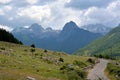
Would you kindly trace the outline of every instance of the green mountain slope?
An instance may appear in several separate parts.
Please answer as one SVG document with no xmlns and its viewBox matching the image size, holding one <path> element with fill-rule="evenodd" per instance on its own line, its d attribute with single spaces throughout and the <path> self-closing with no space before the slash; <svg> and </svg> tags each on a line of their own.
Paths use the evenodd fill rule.
<svg viewBox="0 0 120 80">
<path fill-rule="evenodd" d="M 6 30 L 0 28 L 0 41 L 2 41 L 9 42 L 22 44 L 22 42 L 18 41 L 11 33 L 6 31 Z"/>
<path fill-rule="evenodd" d="M 89 57 L 80 57 L 82 56 L 69 55 L 61 52 L 57 52 L 46 50 L 35 48 L 18 44 L 9 43 L 0 41 L 0 80 L 34 80 L 75 80 L 73 79 L 80 80 L 84 80 L 85 76 L 85 71 L 84 73 L 83 68 L 91 64 L 93 63 L 88 62 Z M 33 79 L 26 79 L 28 78 L 35 78 Z M 34 52 L 33 50 L 34 48 Z"/>
<path fill-rule="evenodd" d="M 113 56 L 120 56 L 120 24 L 119 26 L 115 28 L 106 35 L 105 36 L 101 38 L 96 40 L 90 44 L 85 47 L 81 49 L 76 52 L 75 53 L 75 54 L 80 55 L 90 55 L 101 54 L 105 54 Z"/>
</svg>

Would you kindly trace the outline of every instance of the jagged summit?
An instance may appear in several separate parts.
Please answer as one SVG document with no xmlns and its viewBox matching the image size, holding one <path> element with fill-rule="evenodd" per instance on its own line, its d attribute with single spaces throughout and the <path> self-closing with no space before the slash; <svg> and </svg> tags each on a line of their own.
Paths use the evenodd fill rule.
<svg viewBox="0 0 120 80">
<path fill-rule="evenodd" d="M 79 28 L 76 24 L 75 22 L 71 21 L 67 23 L 66 23 L 63 29 L 64 30 L 72 30 L 79 29 Z"/>
<path fill-rule="evenodd" d="M 31 25 L 29 29 L 31 29 L 35 31 L 42 30 L 44 30 L 44 28 L 40 25 L 36 23 L 35 23 Z"/>
</svg>

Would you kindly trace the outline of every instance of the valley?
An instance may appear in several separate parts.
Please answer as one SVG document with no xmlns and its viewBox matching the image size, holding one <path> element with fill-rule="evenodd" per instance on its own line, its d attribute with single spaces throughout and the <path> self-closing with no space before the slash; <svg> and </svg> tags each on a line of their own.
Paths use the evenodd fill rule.
<svg viewBox="0 0 120 80">
<path fill-rule="evenodd" d="M 109 33 L 102 37 L 94 41 L 81 49 L 80 49 L 73 54 L 79 55 L 90 56 L 96 56 L 107 57 L 111 56 L 112 57 L 119 58 L 120 54 L 120 34 L 119 36 L 120 32 L 120 26 L 119 24 L 116 28 L 112 29 Z"/>
<path fill-rule="evenodd" d="M 0 0 L 0 80 L 120 80 L 120 0 Z"/>
<path fill-rule="evenodd" d="M 0 40 L 0 80 L 25 80 L 28 78 L 34 80 L 75 80 L 73 79 L 80 80 L 86 80 L 86 78 L 89 80 L 99 80 L 99 78 L 102 80 L 113 80 L 114 77 L 114 79 L 115 80 L 119 80 L 119 77 L 115 78 L 113 74 L 117 74 L 116 73 L 117 72 L 120 73 L 119 72 L 120 67 L 118 63 L 118 68 L 116 61 L 110 60 L 109 60 L 100 59 L 100 63 L 97 58 L 91 57 L 87 57 L 72 55 L 67 54 L 63 52 L 59 52 L 51 51 L 43 49 L 35 48 L 35 52 L 33 52 L 33 56 L 31 51 L 32 47 L 22 45 L 18 44 L 11 43 L 5 42 L 1 42 Z M 113 72 L 112 75 L 108 73 L 112 70 L 116 70 L 117 71 L 115 73 Z M 92 65 L 92 68 L 88 68 L 87 73 L 85 69 L 85 68 L 89 66 Z M 108 78 L 109 77 L 111 79 L 106 78 L 106 73 Z M 94 61 L 98 61 L 97 63 Z M 116 65 L 116 66 L 114 65 L 115 63 Z M 109 61 L 109 65 L 108 62 L 108 61 Z M 115 67 L 110 67 L 113 66 Z M 88 71 L 88 76 L 87 74 Z M 118 77 L 119 75 L 118 73 Z M 78 73 L 80 74 L 77 74 Z"/>
<path fill-rule="evenodd" d="M 96 53 L 94 53 L 90 55 L 85 55 L 87 54 L 83 53 L 82 52 L 83 56 L 80 56 L 80 54 L 75 55 L 71 54 L 71 55 L 67 53 L 63 52 L 53 51 L 47 49 L 37 48 L 35 44 L 32 44 L 28 46 L 24 45 L 18 40 L 10 33 L 4 30 L 2 31 L 0 35 L 1 35 L 0 39 L 1 39 L 0 44 L 0 80 L 75 80 L 73 79 L 80 80 L 119 80 L 120 75 L 119 74 L 120 69 L 119 52 L 117 54 L 112 50 L 112 51 L 109 55 L 107 51 L 106 53 L 107 55 L 103 54 L 99 54 L 93 55 Z M 120 40 L 116 39 L 116 35 L 119 36 L 119 27 L 117 27 L 114 29 L 106 35 L 99 39 L 98 40 L 98 41 L 113 35 L 110 39 L 111 40 L 107 39 L 108 41 L 105 42 L 111 42 L 112 37 L 115 39 L 114 42 L 115 43 L 119 41 Z M 67 35 L 71 36 L 73 34 L 67 34 L 69 33 L 65 31 L 72 28 L 76 30 L 77 30 L 80 28 L 73 26 L 72 27 L 68 24 L 67 23 L 67 27 L 65 27 L 60 35 L 64 36 L 64 29 L 66 34 Z M 119 49 L 119 48 L 117 43 L 118 46 L 114 47 L 113 45 L 112 49 L 114 49 L 115 48 Z M 10 36 L 8 41 L 8 37 L 6 35 L 10 35 Z M 106 59 L 99 59 L 101 58 L 108 58 Z M 3 33 L 3 31 L 5 35 L 2 35 Z M 83 49 L 84 50 L 84 48 L 80 49 L 82 50 Z M 97 43 L 92 42 L 95 44 Z M 109 46 L 112 45 L 111 43 Z M 103 48 L 100 48 L 98 49 L 102 49 Z M 73 31 L 74 32 L 72 29 L 71 32 Z M 64 46 L 65 47 L 67 48 L 68 47 Z M 105 48 L 104 49 L 108 49 L 106 48 Z M 87 50 L 86 50 L 85 51 L 89 51 Z"/>
</svg>

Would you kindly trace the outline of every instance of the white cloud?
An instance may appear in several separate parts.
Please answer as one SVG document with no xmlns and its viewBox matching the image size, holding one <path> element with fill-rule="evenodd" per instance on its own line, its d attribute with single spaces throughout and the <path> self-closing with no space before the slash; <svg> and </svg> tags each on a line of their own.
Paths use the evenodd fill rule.
<svg viewBox="0 0 120 80">
<path fill-rule="evenodd" d="M 68 7 L 76 9 L 87 9 L 91 7 L 104 7 L 106 6 L 111 2 L 115 0 L 103 0 L 105 1 L 101 0 L 71 0 L 67 5 L 66 3 L 66 7 Z"/>
<path fill-rule="evenodd" d="M 82 11 L 81 15 L 80 13 L 80 18 L 82 22 L 81 21 L 81 25 L 89 24 L 93 24 L 98 23 L 106 25 L 112 27 L 110 26 L 114 27 L 119 24 L 120 18 L 120 14 L 119 16 L 120 12 L 119 8 L 120 6 L 120 1 L 118 0 L 116 1 L 115 1 L 111 3 L 106 7 L 104 8 L 90 7 L 89 9 Z"/>
<path fill-rule="evenodd" d="M 11 2 L 13 0 L 0 0 L 0 3 L 5 4 Z"/>
<path fill-rule="evenodd" d="M 0 8 L 0 15 L 5 15 L 5 13 L 10 11 L 12 8 L 11 6 L 4 6 Z"/>
<path fill-rule="evenodd" d="M 5 29 L 5 30 L 10 32 L 14 29 L 12 28 L 4 25 L 0 25 L 0 28 Z"/>
<path fill-rule="evenodd" d="M 23 26 L 30 25 L 36 22 L 37 23 L 41 24 L 42 26 L 46 28 L 47 27 L 51 27 L 55 29 L 62 29 L 62 28 L 66 22 L 70 21 L 74 21 L 75 22 L 80 26 L 90 24 L 94 24 L 99 23 L 104 24 L 110 26 L 114 26 L 120 23 L 120 9 L 119 11 L 120 5 L 120 0 L 112 0 L 108 1 L 108 0 L 103 1 L 99 0 L 96 1 L 96 0 L 91 1 L 91 5 L 90 6 L 86 6 L 88 4 L 89 4 L 87 0 L 83 1 L 83 0 L 20 0 L 19 2 L 16 0 L 11 0 L 13 1 L 7 5 L 2 5 L 0 9 L 0 16 L 2 16 L 0 22 L 0 23 L 4 23 L 16 26 Z M 82 4 L 84 5 L 83 7 L 81 10 L 79 5 L 78 8 L 74 5 L 78 4 L 79 4 L 79 1 L 85 2 L 86 5 Z M 68 7 L 66 7 L 66 5 L 72 2 L 75 1 L 76 4 L 72 5 Z M 94 5 L 95 1 L 96 2 L 98 1 L 103 5 L 99 5 L 99 3 L 98 3 Z M 84 7 L 85 5 L 86 7 L 85 9 Z M 6 0 L 2 0 L 4 1 Z M 78 3 L 76 2 L 78 1 Z M 104 3 L 105 2 L 107 3 Z"/>
<path fill-rule="evenodd" d="M 17 13 L 17 15 L 20 17 L 24 17 L 22 16 L 28 17 L 37 21 L 40 21 L 44 18 L 49 18 L 49 17 L 51 14 L 51 12 L 48 6 L 32 6 L 30 7 L 24 8 L 20 8 Z"/>
<path fill-rule="evenodd" d="M 14 18 L 12 17 L 11 16 L 8 20 L 12 21 Z"/>
<path fill-rule="evenodd" d="M 82 19 L 82 24 L 89 24 L 90 23 L 90 24 L 95 24 L 95 23 L 105 23 L 106 21 L 108 21 L 112 19 L 111 17 L 113 17 L 113 15 L 109 13 L 106 9 L 102 9 L 102 8 L 96 8 L 96 7 L 92 7 L 92 8 L 90 8 L 81 14 L 81 17 L 80 18 Z M 110 16 L 112 16 L 110 17 Z"/>
<path fill-rule="evenodd" d="M 118 24 L 120 22 L 118 22 L 120 19 L 118 18 L 116 18 L 116 16 L 118 17 L 120 13 L 118 11 L 120 10 L 118 9 L 115 11 L 116 8 L 119 8 L 118 4 L 119 4 L 118 2 L 120 2 L 120 1 L 117 2 L 114 2 L 114 6 L 115 4 L 116 6 L 117 7 L 113 6 L 115 7 L 113 11 L 113 9 L 114 8 L 110 9 L 110 6 L 113 5 L 113 3 L 110 3 L 107 7 L 101 8 L 95 7 L 91 7 L 85 10 L 78 10 L 71 8 L 66 8 L 64 5 L 70 1 L 68 0 L 59 0 L 55 2 L 54 2 L 49 5 L 49 7 L 51 10 L 51 16 L 49 16 L 49 18 L 41 20 L 40 24 L 47 27 L 51 27 L 55 29 L 62 29 L 62 28 L 66 22 L 72 21 L 76 22 L 79 26 L 90 24 L 94 24 L 98 23 L 106 25 L 112 27 L 110 26 L 114 26 Z M 112 11 L 113 12 L 115 13 L 113 15 Z"/>
<path fill-rule="evenodd" d="M 49 7 L 51 10 L 51 16 L 47 19 L 41 22 L 43 26 L 55 28 L 53 29 L 62 29 L 62 28 L 65 24 L 66 22 L 73 21 L 77 23 L 78 25 L 80 23 L 79 16 L 79 12 L 81 11 L 77 11 L 69 8 L 66 8 L 63 6 L 71 0 L 59 0 L 57 1 L 56 1 L 50 4 Z"/>
<path fill-rule="evenodd" d="M 30 4 L 36 4 L 38 1 L 39 0 L 25 0 Z"/>
<path fill-rule="evenodd" d="M 4 12 L 1 8 L 0 11 L 0 15 L 4 15 Z"/>
<path fill-rule="evenodd" d="M 11 6 L 4 6 L 3 9 L 6 13 L 7 12 L 13 9 L 12 8 Z"/>
<path fill-rule="evenodd" d="M 107 11 L 108 10 L 112 13 L 114 13 L 112 14 L 118 16 L 119 15 L 120 17 L 120 0 L 118 0 L 114 2 L 108 5 L 110 6 L 107 7 Z"/>
</svg>

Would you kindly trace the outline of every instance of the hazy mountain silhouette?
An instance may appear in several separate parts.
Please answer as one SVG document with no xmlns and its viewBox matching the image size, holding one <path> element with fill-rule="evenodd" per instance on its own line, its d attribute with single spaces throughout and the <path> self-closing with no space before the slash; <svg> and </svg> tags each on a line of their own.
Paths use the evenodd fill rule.
<svg viewBox="0 0 120 80">
<path fill-rule="evenodd" d="M 104 35 L 108 33 L 112 28 L 105 26 L 101 24 L 91 24 L 83 26 L 82 27 L 82 28 L 91 32 L 103 34 Z"/>
<path fill-rule="evenodd" d="M 27 28 L 23 28 L 15 29 L 13 30 L 13 34 L 24 43 L 24 44 L 29 45 L 33 43 L 38 47 L 48 49 L 57 51 L 61 51 L 69 53 L 72 53 L 78 49 L 83 47 L 88 44 L 92 41 L 101 36 L 100 34 L 90 32 L 86 30 L 79 28 L 73 21 L 69 21 L 71 22 L 66 23 L 62 30 L 61 31 L 57 31 L 50 28 L 45 29 L 43 28 L 42 27 L 42 26 L 35 23 L 36 24 L 31 25 L 31 27 Z"/>
</svg>

